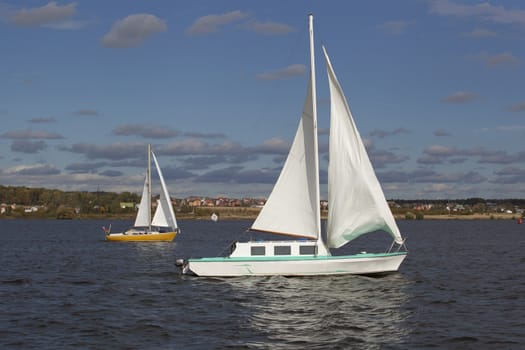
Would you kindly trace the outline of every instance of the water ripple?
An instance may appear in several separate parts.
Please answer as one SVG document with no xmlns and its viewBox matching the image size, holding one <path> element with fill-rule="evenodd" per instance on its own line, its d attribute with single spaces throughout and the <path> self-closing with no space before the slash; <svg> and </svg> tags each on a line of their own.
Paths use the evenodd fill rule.
<svg viewBox="0 0 525 350">
<path fill-rule="evenodd" d="M 521 266 L 525 262 L 522 252 L 525 236 L 518 225 L 500 221 L 468 222 L 400 222 L 402 231 L 410 234 L 411 251 L 400 272 L 379 277 L 345 276 L 294 278 L 278 277 L 226 278 L 199 278 L 179 275 L 174 268 L 175 257 L 215 255 L 219 247 L 228 246 L 249 223 L 245 222 L 184 222 L 184 231 L 174 242 L 154 244 L 112 244 L 104 241 L 99 230 L 107 222 L 87 221 L 0 221 L 0 296 L 0 348 L 13 349 L 42 348 L 65 349 L 77 348 L 106 349 L 110 347 L 156 349 L 178 348 L 187 349 L 424 349 L 428 348 L 465 349 L 519 349 L 524 342 L 525 273 Z M 367 240 L 359 238 L 349 250 L 371 250 L 363 246 Z M 372 243 L 380 247 L 388 246 L 387 238 L 372 238 Z M 16 238 L 8 232 L 20 232 Z M 122 221 L 123 228 L 130 224 Z"/>
</svg>

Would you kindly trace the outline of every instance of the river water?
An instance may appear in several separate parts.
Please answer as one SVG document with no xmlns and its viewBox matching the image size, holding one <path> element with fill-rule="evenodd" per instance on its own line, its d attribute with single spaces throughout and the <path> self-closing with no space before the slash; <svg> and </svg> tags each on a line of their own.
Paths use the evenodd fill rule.
<svg viewBox="0 0 525 350">
<path fill-rule="evenodd" d="M 101 227 L 110 222 L 94 220 L 65 221 L 43 220 L 0 220 L 0 348 L 5 349 L 109 349 L 245 349 L 519 349 L 525 341 L 525 226 L 510 220 L 458 221 L 399 221 L 400 228 L 407 240 L 409 253 L 399 272 L 381 277 L 347 276 L 325 277 L 253 277 L 214 279 L 179 275 L 174 265 L 175 259 L 181 257 L 215 256 L 226 250 L 233 240 L 248 238 L 244 230 L 250 225 L 250 221 L 184 221 L 180 223 L 182 233 L 170 243 L 128 243 L 106 242 Z M 379 247 L 383 250 L 390 244 L 385 233 L 361 237 L 339 254 Z M 131 221 L 113 221 L 113 231 L 127 227 Z"/>
</svg>

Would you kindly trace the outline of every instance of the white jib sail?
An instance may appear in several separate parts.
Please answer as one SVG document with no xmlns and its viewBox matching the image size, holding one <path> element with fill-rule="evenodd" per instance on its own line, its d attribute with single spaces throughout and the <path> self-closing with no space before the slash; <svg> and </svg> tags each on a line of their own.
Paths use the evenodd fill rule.
<svg viewBox="0 0 525 350">
<path fill-rule="evenodd" d="M 314 141 L 314 129 L 312 111 L 312 85 L 310 80 L 301 120 L 288 156 L 278 179 L 265 205 L 250 229 L 316 239 L 320 231 L 316 211 L 319 211 L 319 201 L 317 193 L 317 182 L 315 158 L 318 152 Z"/>
<path fill-rule="evenodd" d="M 397 243 L 402 244 L 402 237 L 386 200 L 350 111 L 347 101 L 330 62 L 327 52 L 323 46 L 329 80 L 331 107 L 331 118 L 329 149 L 330 155 L 328 171 L 328 186 L 329 208 L 327 230 L 328 246 L 334 248 L 339 247 L 363 234 L 378 230 L 388 231 Z"/>
<path fill-rule="evenodd" d="M 149 220 L 150 220 L 151 201 L 149 192 L 148 191 L 148 177 L 146 176 L 142 193 L 141 201 L 140 202 L 139 207 L 134 225 L 136 227 L 148 227 L 150 224 Z"/>
<path fill-rule="evenodd" d="M 157 226 L 165 226 L 170 227 L 173 229 L 178 229 L 177 223 L 170 196 L 168 192 L 167 187 L 165 183 L 164 178 L 155 154 L 151 152 L 152 157 L 154 161 L 161 185 L 161 190 L 159 204 L 153 220 L 152 225 Z M 159 209 L 162 209 L 162 216 L 159 212 L 158 219 L 159 221 L 156 221 L 155 218 Z M 160 221 L 161 217 L 165 222 Z"/>
<path fill-rule="evenodd" d="M 162 204 L 160 200 L 157 200 L 157 207 L 155 211 L 151 225 L 157 227 L 168 227 L 170 226 L 168 222 L 165 209 Z"/>
</svg>

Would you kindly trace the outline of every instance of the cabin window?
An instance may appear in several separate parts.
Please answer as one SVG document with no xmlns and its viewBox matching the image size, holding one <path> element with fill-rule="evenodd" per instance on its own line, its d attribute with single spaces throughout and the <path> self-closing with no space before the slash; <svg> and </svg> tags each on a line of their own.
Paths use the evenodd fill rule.
<svg viewBox="0 0 525 350">
<path fill-rule="evenodd" d="M 251 247 L 251 255 L 254 256 L 264 256 L 265 254 L 265 247 L 263 246 L 258 246 L 254 247 Z"/>
<path fill-rule="evenodd" d="M 315 255 L 316 251 L 316 246 L 312 245 L 306 245 L 304 246 L 300 246 L 300 255 Z"/>
<path fill-rule="evenodd" d="M 275 246 L 274 249 L 274 255 L 291 255 L 291 247 L 289 246 Z"/>
</svg>

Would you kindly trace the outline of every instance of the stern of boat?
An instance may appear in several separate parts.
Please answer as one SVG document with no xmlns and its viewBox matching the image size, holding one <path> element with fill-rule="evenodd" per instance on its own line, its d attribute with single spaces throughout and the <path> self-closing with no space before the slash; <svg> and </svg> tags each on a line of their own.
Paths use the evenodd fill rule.
<svg viewBox="0 0 525 350">
<path fill-rule="evenodd" d="M 189 263 L 186 259 L 178 258 L 175 262 L 176 267 L 178 268 L 181 275 L 193 275 L 193 273 L 189 267 Z"/>
</svg>

